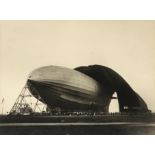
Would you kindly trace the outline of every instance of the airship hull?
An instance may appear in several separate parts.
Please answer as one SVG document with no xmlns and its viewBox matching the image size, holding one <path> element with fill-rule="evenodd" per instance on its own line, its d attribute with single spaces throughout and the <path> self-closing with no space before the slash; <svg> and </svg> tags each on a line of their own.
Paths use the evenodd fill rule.
<svg viewBox="0 0 155 155">
<path fill-rule="evenodd" d="M 99 84 L 94 80 L 88 76 L 84 74 L 74 70 L 66 68 L 55 66 L 46 66 L 48 67 L 43 67 L 33 71 L 30 75 L 27 82 L 28 87 L 30 91 L 33 95 L 35 97 L 46 104 L 50 107 L 59 107 L 64 110 L 71 111 L 87 110 L 104 111 L 107 103 L 110 103 L 111 96 L 108 93 L 104 88 L 101 88 Z"/>
</svg>

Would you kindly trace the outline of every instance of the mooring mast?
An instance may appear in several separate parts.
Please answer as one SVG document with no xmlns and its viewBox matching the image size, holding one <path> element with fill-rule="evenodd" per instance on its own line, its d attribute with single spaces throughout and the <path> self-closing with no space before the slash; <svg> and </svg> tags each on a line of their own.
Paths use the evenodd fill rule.
<svg viewBox="0 0 155 155">
<path fill-rule="evenodd" d="M 46 111 L 47 107 L 43 102 L 39 101 L 39 99 L 34 98 L 29 91 L 27 85 L 25 85 L 18 97 L 13 106 L 10 112 L 10 114 L 29 114 L 37 112 L 41 112 Z"/>
</svg>

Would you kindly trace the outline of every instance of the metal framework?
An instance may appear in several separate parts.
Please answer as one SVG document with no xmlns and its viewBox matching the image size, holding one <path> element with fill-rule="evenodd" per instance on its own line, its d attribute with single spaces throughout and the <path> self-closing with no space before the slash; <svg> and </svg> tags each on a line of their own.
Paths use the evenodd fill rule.
<svg viewBox="0 0 155 155">
<path fill-rule="evenodd" d="M 37 112 L 42 113 L 40 112 L 46 111 L 47 106 L 45 104 L 34 97 L 33 96 L 29 91 L 27 85 L 25 85 L 18 97 L 13 106 L 10 112 L 10 114 L 28 114 Z"/>
</svg>

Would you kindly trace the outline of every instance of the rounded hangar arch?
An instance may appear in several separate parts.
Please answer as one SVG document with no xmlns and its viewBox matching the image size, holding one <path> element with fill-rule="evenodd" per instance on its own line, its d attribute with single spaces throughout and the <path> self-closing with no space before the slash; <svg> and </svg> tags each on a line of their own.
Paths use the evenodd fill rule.
<svg viewBox="0 0 155 155">
<path fill-rule="evenodd" d="M 131 87 L 119 74 L 110 68 L 104 66 L 98 65 L 92 65 L 88 66 L 81 66 L 74 69 L 85 74 L 89 76 L 98 82 L 102 87 L 103 85 L 105 89 L 106 88 L 112 99 L 112 96 L 116 91 L 118 100 L 119 106 L 119 111 L 122 112 L 144 112 L 149 111 L 145 102 Z"/>
</svg>

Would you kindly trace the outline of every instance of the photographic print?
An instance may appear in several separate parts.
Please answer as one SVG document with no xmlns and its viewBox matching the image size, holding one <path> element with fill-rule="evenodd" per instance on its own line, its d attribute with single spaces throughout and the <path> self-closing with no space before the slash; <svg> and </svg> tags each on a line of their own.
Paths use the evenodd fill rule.
<svg viewBox="0 0 155 155">
<path fill-rule="evenodd" d="M 155 98 L 154 94 L 155 88 L 155 21 L 136 21 L 124 20 L 118 21 L 108 20 L 60 20 L 25 21 L 0 21 L 0 113 L 0 134 L 3 135 L 155 135 Z"/>
</svg>

